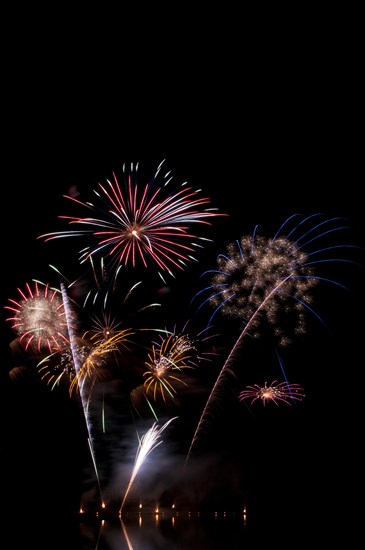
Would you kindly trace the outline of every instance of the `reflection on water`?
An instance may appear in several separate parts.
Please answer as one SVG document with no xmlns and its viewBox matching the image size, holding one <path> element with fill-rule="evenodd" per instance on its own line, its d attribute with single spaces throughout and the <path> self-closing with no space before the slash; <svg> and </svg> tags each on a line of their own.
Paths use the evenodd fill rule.
<svg viewBox="0 0 365 550">
<path fill-rule="evenodd" d="M 161 514 L 152 514 L 145 516 L 126 517 L 121 521 L 80 522 L 81 549 L 85 550 L 199 550 L 206 548 L 211 550 L 224 548 L 232 550 L 242 548 L 247 536 L 247 531 L 245 514 L 223 513 L 218 513 L 203 517 L 198 514 L 192 515 L 188 513 L 182 515 L 176 514 L 168 516 Z"/>
<path fill-rule="evenodd" d="M 128 512 L 119 519 L 118 514 L 104 513 L 103 517 L 94 513 L 80 513 L 71 517 L 52 513 L 52 507 L 40 510 L 32 510 L 30 506 L 26 512 L 12 517 L 12 521 L 5 521 L 7 536 L 11 543 L 8 547 L 15 550 L 30 548 L 50 550 L 202 550 L 248 550 L 248 548 L 265 548 L 278 538 L 283 549 L 283 537 L 292 543 L 289 532 L 300 533 L 301 538 L 310 532 L 313 517 L 294 506 L 284 508 L 278 505 L 269 507 L 254 505 L 235 512 L 187 511 L 173 509 L 156 509 Z M 319 524 L 312 524 L 317 537 L 318 528 L 323 528 L 323 516 Z"/>
</svg>

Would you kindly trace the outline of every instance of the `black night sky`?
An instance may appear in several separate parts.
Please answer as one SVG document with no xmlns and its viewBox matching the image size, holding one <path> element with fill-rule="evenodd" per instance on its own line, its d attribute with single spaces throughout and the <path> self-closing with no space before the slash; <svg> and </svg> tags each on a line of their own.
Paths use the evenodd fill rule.
<svg viewBox="0 0 365 550">
<path fill-rule="evenodd" d="M 238 402 L 236 393 L 247 385 L 283 378 L 273 340 L 265 332 L 248 342 L 231 383 L 227 385 L 193 456 L 190 472 L 180 472 L 206 399 L 240 331 L 239 321 L 217 318 L 219 360 L 189 375 L 189 388 L 182 391 L 176 404 L 162 407 L 161 418 L 179 417 L 164 435 L 159 469 L 151 457 L 151 476 L 139 490 L 168 500 L 175 493 L 204 508 L 250 503 L 254 520 L 262 526 L 312 525 L 324 532 L 340 525 L 344 528 L 354 513 L 354 489 L 359 481 L 359 416 L 355 408 L 361 394 L 360 372 L 362 367 L 364 253 L 363 172 L 359 134 L 360 89 L 355 60 L 351 63 L 339 45 L 330 55 L 325 47 L 315 52 L 299 46 L 293 52 L 283 44 L 275 54 L 265 50 L 241 61 L 238 55 L 230 60 L 214 55 L 193 62 L 183 51 L 168 72 L 156 75 L 158 61 L 151 59 L 132 63 L 123 55 L 111 70 L 101 57 L 64 59 L 61 50 L 50 66 L 42 55 L 20 58 L 17 73 L 7 81 L 3 113 L 2 219 L 1 354 L 0 390 L 1 398 L 0 451 L 3 502 L 11 518 L 40 516 L 50 522 L 69 520 L 85 497 L 91 507 L 93 491 L 97 494 L 78 399 L 70 399 L 66 387 L 52 391 L 36 376 L 25 355 L 17 350 L 4 306 L 32 279 L 60 284 L 50 263 L 71 279 L 80 268 L 76 254 L 82 239 L 45 243 L 37 239 L 40 234 L 57 230 L 59 214 L 67 214 L 68 203 L 61 196 L 76 187 L 86 201 L 98 183 L 122 174 L 122 165 L 138 162 L 150 174 L 164 158 L 177 183 L 187 181 L 211 199 L 212 206 L 229 216 L 213 218 L 204 250 L 197 252 L 198 262 L 179 272 L 164 285 L 152 271 L 128 270 L 118 300 L 130 283 L 143 279 L 140 305 L 158 301 L 162 304 L 145 322 L 160 327 L 187 322 L 204 324 L 204 314 L 197 318 L 191 300 L 201 288 L 201 273 L 216 268 L 217 255 L 225 252 L 226 245 L 258 229 L 258 234 L 271 238 L 288 216 L 317 214 L 342 219 L 348 230 L 332 237 L 331 243 L 355 245 L 345 256 L 350 262 L 329 264 L 325 273 L 345 287 L 323 282 L 316 287 L 312 307 L 324 322 L 307 312 L 307 330 L 279 353 L 289 379 L 303 386 L 306 397 L 294 406 Z M 95 438 L 103 486 L 110 500 L 120 501 L 125 485 L 113 487 L 119 461 L 125 470 L 119 479 L 126 483 L 131 471 L 135 449 L 135 412 L 131 415 L 130 394 L 143 378 L 126 376 L 129 358 L 108 372 L 103 383 L 109 393 L 110 439 Z M 154 419 L 144 410 L 146 424 Z"/>
</svg>

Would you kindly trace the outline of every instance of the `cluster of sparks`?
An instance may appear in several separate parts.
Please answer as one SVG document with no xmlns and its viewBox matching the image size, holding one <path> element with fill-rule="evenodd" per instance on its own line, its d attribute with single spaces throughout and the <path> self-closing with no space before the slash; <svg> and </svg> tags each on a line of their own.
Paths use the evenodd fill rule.
<svg viewBox="0 0 365 550">
<path fill-rule="evenodd" d="M 163 173 L 163 161 L 151 180 L 141 187 L 137 179 L 138 165 L 132 164 L 129 171 L 124 168 L 124 186 L 115 176 L 94 190 L 98 203 L 83 202 L 74 196 L 65 195 L 73 204 L 89 212 L 90 216 L 59 216 L 77 229 L 49 233 L 39 236 L 46 241 L 71 237 L 82 237 L 90 240 L 79 254 L 79 262 L 91 265 L 96 291 L 89 290 L 83 305 L 92 300 L 94 305 L 104 290 L 104 308 L 110 291 L 114 292 L 117 275 L 122 267 L 154 266 L 164 282 L 164 272 L 174 276 L 174 270 L 183 270 L 195 257 L 195 253 L 205 239 L 191 231 L 192 224 L 210 225 L 212 218 L 225 215 L 207 207 L 210 202 L 184 183 L 178 191 L 167 195 L 165 190 L 172 180 L 171 172 Z M 272 327 L 278 344 L 284 346 L 290 342 L 286 329 L 291 326 L 294 336 L 305 333 L 305 314 L 308 310 L 318 317 L 311 307 L 313 300 L 312 291 L 321 279 L 315 273 L 315 265 L 323 261 L 342 261 L 337 258 L 318 259 L 320 253 L 340 247 L 320 247 L 309 253 L 302 251 L 307 244 L 320 242 L 325 235 L 344 228 L 332 226 L 335 218 L 308 225 L 320 215 L 316 214 L 303 219 L 283 236 L 280 235 L 297 214 L 285 221 L 272 239 L 255 234 L 244 236 L 227 246 L 226 253 L 217 256 L 217 268 L 203 273 L 211 276 L 210 284 L 193 297 L 207 296 L 198 309 L 207 304 L 215 309 L 204 331 L 211 329 L 213 319 L 219 312 L 223 315 L 239 319 L 243 327 L 221 370 L 209 395 L 190 445 L 188 459 L 214 401 L 222 396 L 220 391 L 226 372 L 234 371 L 237 354 L 247 334 L 257 335 L 264 320 Z M 20 299 L 10 301 L 6 307 L 13 315 L 7 318 L 25 350 L 45 354 L 37 365 L 41 378 L 54 388 L 62 380 L 68 380 L 70 396 L 74 391 L 80 393 L 85 408 L 85 385 L 92 387 L 109 361 L 130 343 L 134 329 L 122 329 L 117 321 L 104 311 L 103 319 L 94 316 L 94 326 L 76 338 L 76 317 L 61 291 L 35 281 L 33 285 L 26 283 L 26 292 L 18 288 Z M 202 359 L 208 360 L 209 354 L 201 353 L 201 343 L 212 337 L 202 333 L 191 337 L 185 326 L 183 331 L 167 331 L 148 349 L 143 376 L 143 388 L 146 399 L 152 396 L 153 401 L 173 399 L 181 386 L 187 387 L 186 372 L 197 367 Z M 290 405 L 305 398 L 301 385 L 275 381 L 247 386 L 239 395 L 240 401 L 284 403 Z M 132 474 L 119 511 L 120 516 L 131 486 L 145 459 L 161 442 L 160 435 L 175 417 L 159 428 L 156 421 L 140 440 Z M 282 323 L 282 316 L 290 317 L 290 322 Z M 100 260 L 100 266 L 96 267 L 96 257 Z"/>
</svg>

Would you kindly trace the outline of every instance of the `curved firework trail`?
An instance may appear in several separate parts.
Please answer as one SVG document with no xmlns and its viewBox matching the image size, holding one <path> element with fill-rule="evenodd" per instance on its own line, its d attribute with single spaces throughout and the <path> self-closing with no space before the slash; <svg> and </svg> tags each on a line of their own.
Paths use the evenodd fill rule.
<svg viewBox="0 0 365 550">
<path fill-rule="evenodd" d="M 283 309 L 285 316 L 292 315 L 293 319 L 292 325 L 296 334 L 303 334 L 305 330 L 305 322 L 304 311 L 308 310 L 322 321 L 310 306 L 312 299 L 310 290 L 321 281 L 329 282 L 346 289 L 343 285 L 331 279 L 315 275 L 313 266 L 325 262 L 347 262 L 351 260 L 327 257 L 327 253 L 339 248 L 356 248 L 351 245 L 342 245 L 330 246 L 326 244 L 310 253 L 303 253 L 303 247 L 326 237 L 333 232 L 349 228 L 345 226 L 334 226 L 330 225 L 341 218 L 326 219 L 309 228 L 305 229 L 295 241 L 291 237 L 309 221 L 314 219 L 321 214 L 314 214 L 303 219 L 284 237 L 278 235 L 285 226 L 298 215 L 294 214 L 285 221 L 272 239 L 256 236 L 256 228 L 253 236 L 246 236 L 227 246 L 227 254 L 218 256 L 218 270 L 204 272 L 213 274 L 212 284 L 196 295 L 208 290 L 210 295 L 199 308 L 208 303 L 214 306 L 215 310 L 208 323 L 208 327 L 217 312 L 243 320 L 244 327 L 225 362 L 211 391 L 199 421 L 186 457 L 187 462 L 214 401 L 219 398 L 219 392 L 225 376 L 229 371 L 233 372 L 235 362 L 247 334 L 255 330 L 264 316 L 273 328 L 281 346 L 286 345 L 289 341 L 279 323 L 280 315 Z M 319 253 L 324 253 L 324 259 L 315 259 Z"/>
<path fill-rule="evenodd" d="M 134 267 L 140 264 L 147 268 L 149 264 L 156 266 L 164 283 L 163 272 L 173 276 L 173 269 L 183 270 L 191 261 L 196 261 L 194 256 L 197 248 L 202 248 L 201 242 L 211 240 L 196 235 L 189 229 L 193 224 L 204 225 L 211 225 L 210 219 L 229 214 L 218 213 L 216 209 L 207 207 L 210 203 L 210 199 L 199 196 L 199 191 L 183 183 L 179 189 L 171 194 L 166 193 L 166 188 L 172 181 L 171 173 L 160 174 L 164 161 L 162 161 L 151 180 L 142 187 L 138 184 L 137 174 L 139 166 L 132 163 L 128 172 L 123 165 L 124 186 L 121 185 L 114 172 L 112 181 L 107 180 L 105 184 L 98 184 L 98 190 L 94 190 L 98 202 L 94 204 L 90 202 L 83 202 L 72 196 L 64 195 L 64 197 L 91 213 L 91 217 L 67 216 L 58 216 L 79 228 L 73 230 L 48 233 L 38 236 L 46 241 L 54 239 L 73 237 L 90 237 L 93 242 L 80 251 L 79 262 L 83 263 L 95 256 L 105 254 L 115 273 L 120 267 L 130 265 Z"/>
<path fill-rule="evenodd" d="M 186 458 L 186 462 L 188 461 L 193 447 L 197 439 L 198 435 L 209 409 L 212 400 L 216 395 L 226 372 L 230 367 L 234 359 L 237 352 L 241 346 L 245 336 L 251 325 L 249 321 L 238 338 L 229 355 L 223 367 L 220 372 L 206 403 L 196 430 Z M 267 302 L 279 288 L 274 288 L 255 312 L 252 317 L 252 323 L 254 323 L 256 318 Z M 288 277 L 282 281 L 282 285 L 289 278 Z"/>
</svg>

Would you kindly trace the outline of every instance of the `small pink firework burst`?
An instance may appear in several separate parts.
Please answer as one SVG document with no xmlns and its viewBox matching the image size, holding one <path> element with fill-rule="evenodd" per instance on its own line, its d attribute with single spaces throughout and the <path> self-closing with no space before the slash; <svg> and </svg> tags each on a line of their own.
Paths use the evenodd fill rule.
<svg viewBox="0 0 365 550">
<path fill-rule="evenodd" d="M 260 399 L 265 407 L 266 402 L 273 401 L 277 406 L 279 401 L 283 402 L 291 406 L 290 401 L 301 401 L 305 396 L 303 388 L 298 383 L 290 384 L 286 382 L 279 383 L 275 379 L 269 386 L 267 382 L 265 382 L 263 388 L 256 384 L 249 386 L 239 394 L 239 400 L 242 401 L 246 399 L 251 399 L 251 404 Z"/>
<path fill-rule="evenodd" d="M 21 299 L 17 301 L 10 299 L 7 301 L 11 304 L 4 307 L 12 312 L 13 316 L 6 319 L 19 337 L 20 341 L 25 347 L 25 349 L 40 352 L 47 350 L 51 353 L 55 350 L 69 343 L 69 333 L 62 296 L 59 290 L 51 289 L 49 284 L 45 284 L 34 281 L 33 289 L 29 283 L 26 283 L 26 290 L 17 289 L 20 295 Z"/>
</svg>

